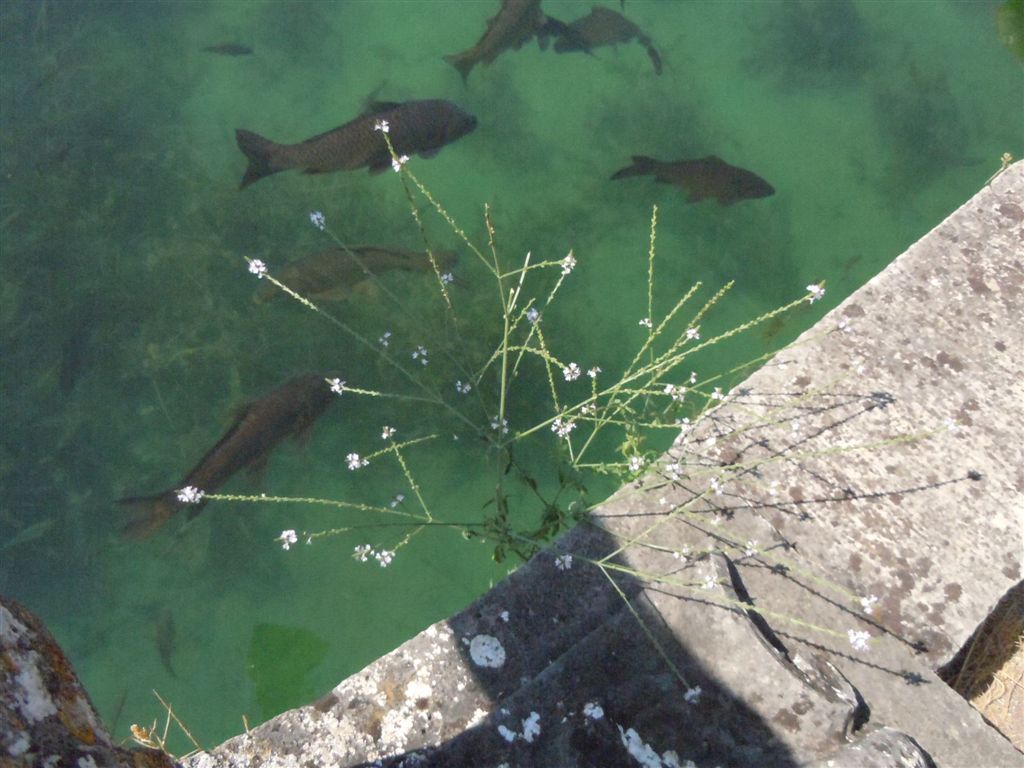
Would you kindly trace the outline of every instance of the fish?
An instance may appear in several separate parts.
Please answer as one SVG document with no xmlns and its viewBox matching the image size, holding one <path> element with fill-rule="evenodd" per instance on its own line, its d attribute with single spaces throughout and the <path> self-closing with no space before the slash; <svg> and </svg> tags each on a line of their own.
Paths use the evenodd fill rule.
<svg viewBox="0 0 1024 768">
<path fill-rule="evenodd" d="M 474 46 L 462 52 L 445 56 L 444 60 L 456 68 L 465 82 L 476 64 L 490 65 L 503 51 L 519 49 L 536 35 L 542 48 L 546 46 L 546 37 L 550 32 L 559 33 L 564 31 L 565 25 L 545 15 L 540 8 L 541 0 L 503 0 L 496 15 L 488 20 L 484 33 Z"/>
<path fill-rule="evenodd" d="M 370 245 L 356 245 L 346 248 L 330 248 L 289 263 L 273 276 L 302 296 L 327 300 L 344 300 L 359 292 L 364 292 L 373 286 L 373 276 L 394 270 L 433 273 L 433 267 L 426 252 Z M 439 271 L 443 274 L 449 272 L 458 259 L 455 251 L 433 251 Z M 281 290 L 271 284 L 265 284 L 256 295 L 257 302 L 269 301 L 284 295 Z"/>
<path fill-rule="evenodd" d="M 364 112 L 344 125 L 296 144 L 279 144 L 245 129 L 236 129 L 237 144 L 248 160 L 248 166 L 240 185 L 240 190 L 271 174 L 290 169 L 302 169 L 304 173 L 314 174 L 367 167 L 372 174 L 391 168 L 392 158 L 383 135 L 375 126 L 383 121 L 389 125 L 389 136 L 397 155 L 418 154 L 429 159 L 443 147 L 472 132 L 477 126 L 476 118 L 453 103 L 445 100 L 414 100 L 405 102 L 375 102 Z"/>
<path fill-rule="evenodd" d="M 253 49 L 245 45 L 228 42 L 204 47 L 200 49 L 203 52 L 215 53 L 222 55 L 236 56 L 249 55 L 253 53 Z"/>
<path fill-rule="evenodd" d="M 575 20 L 567 24 L 567 30 L 559 34 L 554 46 L 555 53 L 565 53 L 576 51 L 591 52 L 593 48 L 636 40 L 644 46 L 657 74 L 662 74 L 662 61 L 660 55 L 653 45 L 650 37 L 635 24 L 619 13 L 606 7 L 594 6 L 589 15 Z"/>
<path fill-rule="evenodd" d="M 769 183 L 752 172 L 729 164 L 714 155 L 710 155 L 701 159 L 666 162 L 643 156 L 632 156 L 632 165 L 621 169 L 612 175 L 612 180 L 641 175 L 653 175 L 656 181 L 676 185 L 686 192 L 688 202 L 699 202 L 706 199 L 715 199 L 722 206 L 729 206 L 741 200 L 769 197 L 776 191 Z"/>
<path fill-rule="evenodd" d="M 204 508 L 206 501 L 187 502 L 179 499 L 179 489 L 190 487 L 209 493 L 215 491 L 243 468 L 257 473 L 263 469 L 272 450 L 287 437 L 303 437 L 331 402 L 333 395 L 324 375 L 306 374 L 293 378 L 278 388 L 242 407 L 223 436 L 178 483 L 171 488 L 153 495 L 119 499 L 118 503 L 134 508 L 142 513 L 124 527 L 123 532 L 126 538 L 138 540 L 152 535 L 180 509 L 188 508 L 188 518 L 192 519 Z"/>
<path fill-rule="evenodd" d="M 162 664 L 171 677 L 178 678 L 172 664 L 172 660 L 176 647 L 176 632 L 174 619 L 171 610 L 166 608 L 159 613 L 155 628 L 155 637 L 158 653 Z"/>
</svg>

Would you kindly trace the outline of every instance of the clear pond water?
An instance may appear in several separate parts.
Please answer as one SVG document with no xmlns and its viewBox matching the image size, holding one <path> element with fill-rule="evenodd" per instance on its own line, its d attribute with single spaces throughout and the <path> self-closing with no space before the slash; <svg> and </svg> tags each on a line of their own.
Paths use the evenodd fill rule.
<svg viewBox="0 0 1024 768">
<path fill-rule="evenodd" d="M 492 206 L 498 250 L 510 268 L 525 256 L 556 261 L 572 249 L 579 261 L 543 320 L 553 354 L 615 376 L 645 339 L 650 206 L 659 205 L 653 313 L 657 319 L 698 279 L 709 295 L 730 279 L 737 285 L 701 326 L 705 337 L 800 296 L 809 283 L 826 280 L 825 299 L 698 358 L 702 376 L 756 357 L 796 336 L 974 193 L 998 167 L 1001 153 L 1022 151 L 1022 66 L 997 41 L 995 2 L 624 2 L 624 13 L 649 34 L 664 63 L 660 77 L 637 42 L 566 55 L 529 43 L 462 78 L 442 58 L 474 44 L 497 1 L 114 3 L 10 0 L 0 8 L 0 328 L 3 418 L 0 457 L 0 589 L 41 615 L 68 653 L 117 738 L 161 715 L 156 688 L 205 746 L 314 697 L 428 625 L 462 607 L 516 564 L 492 561 L 493 546 L 438 526 L 419 531 L 385 568 L 352 559 L 357 544 L 392 550 L 409 530 L 376 516 L 302 504 L 213 503 L 188 524 L 180 514 L 151 539 L 129 542 L 120 535 L 129 513 L 114 500 L 173 487 L 223 432 L 237 407 L 305 371 L 337 371 L 353 387 L 409 393 L 409 382 L 371 350 L 291 300 L 256 304 L 246 256 L 274 266 L 331 245 L 307 218 L 317 210 L 344 241 L 419 248 L 421 240 L 397 175 L 281 173 L 239 192 L 245 160 L 235 144 L 236 127 L 292 143 L 338 126 L 359 114 L 366 99 L 448 98 L 478 117 L 477 131 L 411 167 L 477 243 L 487 247 L 482 205 Z M 484 440 L 453 425 L 441 408 L 346 394 L 333 403 L 303 444 L 278 447 L 261 478 L 235 477 L 223 491 L 328 498 L 386 507 L 400 493 L 414 512 L 413 489 L 393 459 L 350 472 L 344 457 L 380 450 L 382 426 L 395 426 L 398 440 L 438 435 L 404 454 L 435 520 L 474 523 L 492 514 L 496 471 Z M 433 244 L 460 251 L 454 325 L 423 275 L 385 274 L 381 288 L 327 308 L 372 343 L 390 331 L 388 352 L 426 386 L 482 423 L 497 410 L 492 377 L 459 402 L 453 383 L 479 367 L 500 337 L 499 303 L 493 280 L 439 218 L 418 202 Z M 680 189 L 645 178 L 609 180 L 634 154 L 673 160 L 713 155 L 759 174 L 776 189 L 774 196 L 727 206 L 687 203 Z M 540 367 L 517 380 L 508 408 L 513 432 L 552 414 Z M 549 434 L 520 458 L 549 487 L 557 440 Z M 275 539 L 283 529 L 312 530 L 363 526 L 285 551 Z M 513 487 L 513 517 L 524 527 L 538 524 L 527 486 Z M 544 11 L 567 22 L 588 13 L 592 3 L 544 1 Z M 252 55 L 221 55 L 200 50 L 221 43 L 244 44 Z M 526 291 L 541 300 L 559 275 L 554 269 Z M 421 343 L 433 352 L 426 367 L 410 357 Z M 593 480 L 592 501 L 615 483 Z"/>
</svg>

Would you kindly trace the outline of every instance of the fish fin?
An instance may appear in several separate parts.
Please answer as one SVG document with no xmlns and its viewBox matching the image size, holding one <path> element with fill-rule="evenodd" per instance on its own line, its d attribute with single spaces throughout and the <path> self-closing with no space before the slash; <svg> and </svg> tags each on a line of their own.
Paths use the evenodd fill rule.
<svg viewBox="0 0 1024 768">
<path fill-rule="evenodd" d="M 472 58 L 464 53 L 449 55 L 443 57 L 445 61 L 455 67 L 460 74 L 464 83 L 468 83 L 468 76 L 476 62 Z"/>
<path fill-rule="evenodd" d="M 662 61 L 659 53 L 648 41 L 645 45 L 647 53 L 652 62 L 656 75 L 662 75 Z"/>
<path fill-rule="evenodd" d="M 366 104 L 362 116 L 378 114 L 396 109 L 401 106 L 401 102 L 369 100 Z"/>
<path fill-rule="evenodd" d="M 136 512 L 135 518 L 125 525 L 122 530 L 122 534 L 127 538 L 133 540 L 139 540 L 147 538 L 157 531 L 174 513 L 181 505 L 176 499 L 175 491 L 171 490 L 155 495 L 142 497 L 130 497 L 118 499 L 116 503 L 129 507 Z M 202 505 L 195 505 L 198 511 Z"/>
<path fill-rule="evenodd" d="M 276 158 L 280 145 L 248 130 L 236 129 L 236 141 L 238 146 L 248 159 L 248 166 L 238 189 L 242 189 L 264 177 L 285 169 L 289 166 L 277 163 Z"/>
<path fill-rule="evenodd" d="M 632 176 L 654 174 L 657 169 L 658 161 L 646 156 L 632 156 L 632 165 L 625 167 L 614 173 L 610 178 L 614 180 Z"/>
</svg>

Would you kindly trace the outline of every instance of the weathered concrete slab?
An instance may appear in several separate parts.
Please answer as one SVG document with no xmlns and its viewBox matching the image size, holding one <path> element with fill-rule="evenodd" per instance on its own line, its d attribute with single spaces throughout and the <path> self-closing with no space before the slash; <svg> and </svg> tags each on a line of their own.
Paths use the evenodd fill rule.
<svg viewBox="0 0 1024 768">
<path fill-rule="evenodd" d="M 289 712 L 189 762 L 191 766 L 390 765 L 626 766 L 720 765 L 837 766 L 1020 766 L 1023 757 L 932 671 L 953 656 L 1004 593 L 1020 579 L 1024 514 L 1024 264 L 1024 164 L 1018 162 L 758 373 L 681 439 L 643 486 L 625 488 L 594 515 L 594 525 L 581 526 L 450 621 L 435 626 L 340 685 L 320 703 Z M 571 570 L 556 568 L 556 555 L 573 554 Z"/>
</svg>

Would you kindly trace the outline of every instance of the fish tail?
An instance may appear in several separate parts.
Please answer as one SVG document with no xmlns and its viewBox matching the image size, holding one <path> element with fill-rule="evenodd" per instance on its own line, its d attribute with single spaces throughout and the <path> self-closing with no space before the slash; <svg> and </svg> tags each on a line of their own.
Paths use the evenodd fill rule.
<svg viewBox="0 0 1024 768">
<path fill-rule="evenodd" d="M 125 525 L 122 532 L 125 537 L 132 540 L 138 540 L 147 538 L 156 532 L 174 513 L 180 505 L 173 490 L 150 496 L 121 498 L 116 503 L 132 508 L 136 513 L 135 518 Z"/>
<path fill-rule="evenodd" d="M 610 179 L 619 179 L 632 176 L 653 174 L 656 170 L 657 165 L 657 161 L 652 158 L 644 156 L 632 156 L 632 165 L 623 168 L 613 174 Z"/>
<path fill-rule="evenodd" d="M 264 177 L 286 169 L 288 166 L 279 162 L 278 151 L 280 145 L 248 130 L 236 129 L 236 141 L 238 146 L 248 159 L 249 163 L 239 188 L 242 189 Z"/>
<path fill-rule="evenodd" d="M 652 62 L 656 75 L 662 75 L 662 61 L 660 55 L 651 43 L 649 37 L 645 43 L 646 50 L 650 59 Z"/>
<path fill-rule="evenodd" d="M 459 71 L 464 83 L 468 83 L 468 76 L 475 63 L 472 57 L 463 54 L 444 55 L 444 60 L 453 66 Z"/>
</svg>

